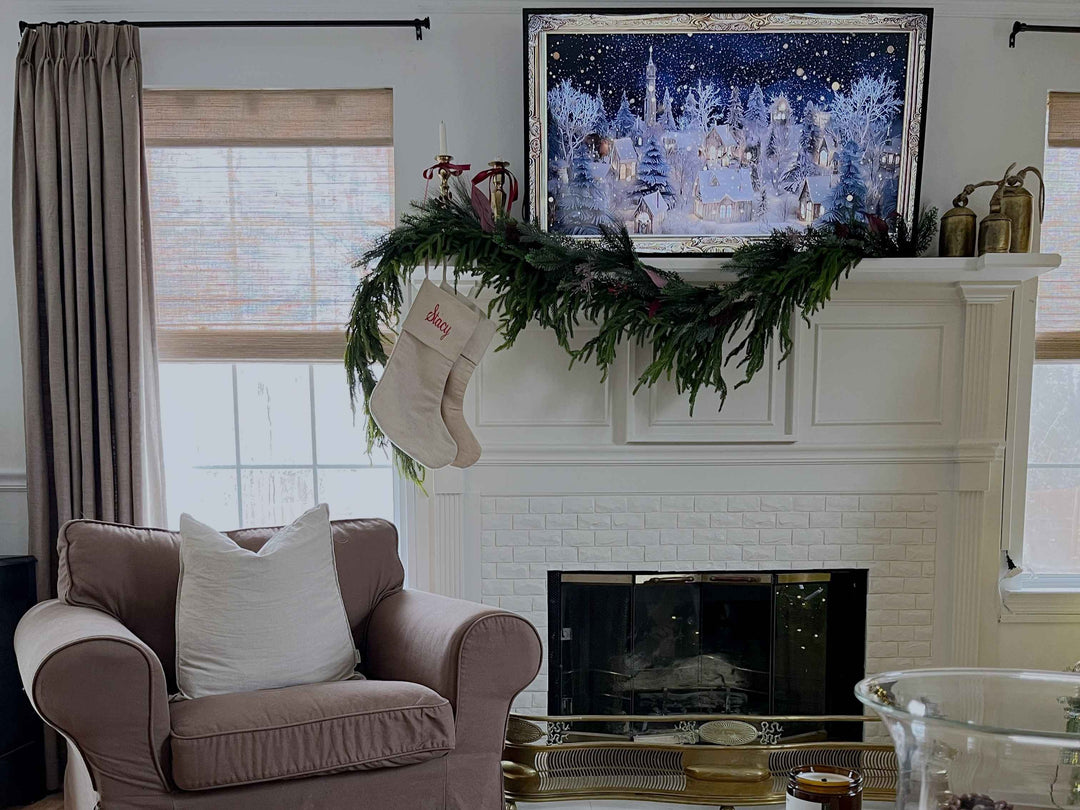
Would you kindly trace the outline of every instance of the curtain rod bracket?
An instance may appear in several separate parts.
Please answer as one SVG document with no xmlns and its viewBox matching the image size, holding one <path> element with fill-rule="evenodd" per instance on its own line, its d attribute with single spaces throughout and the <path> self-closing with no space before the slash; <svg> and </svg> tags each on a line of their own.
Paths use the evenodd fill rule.
<svg viewBox="0 0 1080 810">
<path fill-rule="evenodd" d="M 1009 48 L 1016 48 L 1016 38 L 1019 33 L 1028 32 L 1061 33 L 1080 33 L 1080 26 L 1046 25 L 1025 23 L 1021 21 L 1015 21 L 1009 36 Z"/>
<path fill-rule="evenodd" d="M 329 28 L 350 27 L 409 27 L 414 29 L 418 41 L 423 41 L 423 29 L 431 29 L 431 21 L 429 17 L 407 20 L 246 20 L 232 21 L 226 20 L 152 21 L 130 22 L 122 19 L 118 24 L 130 24 L 140 28 L 243 28 L 266 27 L 325 27 Z M 30 29 L 46 23 L 32 23 L 24 20 L 19 22 L 20 35 Z M 67 24 L 77 24 L 76 20 Z M 107 20 L 98 24 L 107 24 Z"/>
</svg>

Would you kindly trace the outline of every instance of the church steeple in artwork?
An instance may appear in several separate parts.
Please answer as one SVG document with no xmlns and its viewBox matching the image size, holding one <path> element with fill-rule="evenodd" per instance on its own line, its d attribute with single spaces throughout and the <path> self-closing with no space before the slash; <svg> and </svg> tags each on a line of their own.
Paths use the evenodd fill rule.
<svg viewBox="0 0 1080 810">
<path fill-rule="evenodd" d="M 649 60 L 647 64 L 645 73 L 646 81 L 646 91 L 644 115 L 645 122 L 648 127 L 653 127 L 657 123 L 656 68 L 652 54 L 653 50 L 651 45 L 649 48 Z"/>
</svg>

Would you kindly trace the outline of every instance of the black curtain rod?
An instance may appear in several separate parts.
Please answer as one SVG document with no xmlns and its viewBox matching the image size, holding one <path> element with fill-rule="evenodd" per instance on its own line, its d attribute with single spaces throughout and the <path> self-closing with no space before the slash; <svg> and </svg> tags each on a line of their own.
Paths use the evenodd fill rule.
<svg viewBox="0 0 1080 810">
<path fill-rule="evenodd" d="M 266 27 L 323 27 L 327 28 L 350 27 L 358 28 L 363 27 L 381 28 L 388 27 L 402 27 L 415 28 L 416 40 L 422 40 L 422 30 L 431 28 L 430 17 L 407 20 L 191 20 L 120 22 L 120 24 L 130 24 L 140 28 L 243 28 Z M 26 30 L 46 23 L 30 23 L 26 21 L 19 21 L 20 34 Z"/>
<path fill-rule="evenodd" d="M 1068 33 L 1080 33 L 1080 26 L 1045 25 L 1024 23 L 1020 21 L 1015 21 L 1009 39 L 1009 48 L 1016 48 L 1016 38 L 1017 34 L 1025 32 Z"/>
</svg>

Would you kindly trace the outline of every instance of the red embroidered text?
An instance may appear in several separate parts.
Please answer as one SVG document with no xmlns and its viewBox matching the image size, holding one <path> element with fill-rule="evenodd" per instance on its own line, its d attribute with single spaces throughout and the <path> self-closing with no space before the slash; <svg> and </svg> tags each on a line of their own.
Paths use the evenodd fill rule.
<svg viewBox="0 0 1080 810">
<path fill-rule="evenodd" d="M 439 305 L 435 304 L 432 310 L 427 313 L 425 320 L 435 326 L 435 328 L 442 332 L 442 336 L 439 341 L 444 340 L 451 330 L 451 325 L 439 317 Z"/>
</svg>

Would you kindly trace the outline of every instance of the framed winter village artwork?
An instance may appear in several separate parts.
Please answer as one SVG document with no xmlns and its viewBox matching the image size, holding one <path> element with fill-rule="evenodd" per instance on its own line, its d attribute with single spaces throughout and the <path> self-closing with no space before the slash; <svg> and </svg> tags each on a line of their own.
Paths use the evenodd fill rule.
<svg viewBox="0 0 1080 810">
<path fill-rule="evenodd" d="M 597 236 L 602 223 L 627 226 L 640 253 L 726 253 L 777 228 L 802 228 L 825 219 L 868 214 L 911 218 L 917 211 L 932 10 L 880 10 L 865 13 L 755 9 L 744 13 L 710 13 L 699 10 L 643 12 L 526 9 L 524 13 L 528 215 L 548 231 L 586 238 Z"/>
</svg>

